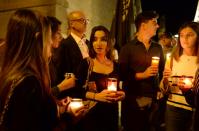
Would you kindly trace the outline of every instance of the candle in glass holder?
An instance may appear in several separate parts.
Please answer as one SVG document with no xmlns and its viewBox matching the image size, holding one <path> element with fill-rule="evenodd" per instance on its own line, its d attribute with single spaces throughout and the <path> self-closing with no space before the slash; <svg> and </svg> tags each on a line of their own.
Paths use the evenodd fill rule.
<svg viewBox="0 0 199 131">
<path fill-rule="evenodd" d="M 158 57 L 152 57 L 152 60 L 151 65 L 153 66 L 157 66 L 158 68 L 160 58 Z"/>
<path fill-rule="evenodd" d="M 193 83 L 193 77 L 191 76 L 183 76 L 184 87 L 187 88 L 191 88 L 193 84 L 192 81 Z"/>
<path fill-rule="evenodd" d="M 108 78 L 107 90 L 108 89 L 110 91 L 117 91 L 117 79 L 115 78 Z"/>
<path fill-rule="evenodd" d="M 166 59 L 165 68 L 170 68 L 171 58 L 171 54 L 169 53 L 166 54 Z"/>
<path fill-rule="evenodd" d="M 68 79 L 72 77 L 72 75 L 75 75 L 72 73 L 65 73 L 64 77 L 65 75 L 65 79 L 66 77 Z"/>
<path fill-rule="evenodd" d="M 79 108 L 83 106 L 83 102 L 82 99 L 78 98 L 73 98 L 70 103 L 69 105 L 72 110 L 78 109 Z"/>
</svg>

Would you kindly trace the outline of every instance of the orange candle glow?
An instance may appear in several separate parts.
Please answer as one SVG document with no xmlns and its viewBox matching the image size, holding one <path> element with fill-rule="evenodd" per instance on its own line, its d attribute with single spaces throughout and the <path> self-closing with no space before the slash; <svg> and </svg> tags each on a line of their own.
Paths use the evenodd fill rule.
<svg viewBox="0 0 199 131">
<path fill-rule="evenodd" d="M 159 62 L 160 58 L 158 57 L 152 57 L 152 60 L 151 65 L 154 66 L 158 66 L 159 64 Z"/>
<path fill-rule="evenodd" d="M 193 83 L 192 84 L 193 77 L 190 77 L 184 76 L 183 83 L 184 81 L 184 87 L 187 88 L 191 88 Z"/>
<path fill-rule="evenodd" d="M 75 110 L 83 106 L 83 102 L 82 99 L 77 98 L 73 98 L 70 103 L 69 106 L 72 110 Z"/>
</svg>

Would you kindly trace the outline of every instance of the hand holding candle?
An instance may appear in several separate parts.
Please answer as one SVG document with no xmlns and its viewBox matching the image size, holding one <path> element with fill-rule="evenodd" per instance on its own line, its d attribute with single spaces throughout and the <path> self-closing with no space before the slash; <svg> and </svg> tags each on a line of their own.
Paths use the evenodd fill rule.
<svg viewBox="0 0 199 131">
<path fill-rule="evenodd" d="M 178 83 L 178 85 L 182 91 L 186 91 L 190 89 L 191 87 L 192 89 L 193 83 L 193 77 L 191 76 L 182 76 Z"/>
<path fill-rule="evenodd" d="M 185 76 L 183 80 L 184 84 L 184 87 L 187 88 L 191 88 L 193 84 L 192 85 L 192 81 L 193 77 L 187 77 Z"/>
</svg>

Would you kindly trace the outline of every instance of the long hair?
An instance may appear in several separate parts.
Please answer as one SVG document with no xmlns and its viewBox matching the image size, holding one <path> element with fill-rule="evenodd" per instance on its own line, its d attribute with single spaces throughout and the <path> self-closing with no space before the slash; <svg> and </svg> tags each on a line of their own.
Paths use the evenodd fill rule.
<svg viewBox="0 0 199 131">
<path fill-rule="evenodd" d="M 99 31 L 103 31 L 105 34 L 105 36 L 107 40 L 107 48 L 106 57 L 109 59 L 113 60 L 113 52 L 112 54 L 113 46 L 111 40 L 110 32 L 109 31 L 106 27 L 102 26 L 97 26 L 93 27 L 91 32 L 90 39 L 90 47 L 89 54 L 91 58 L 95 58 L 96 56 L 96 52 L 94 51 L 93 44 L 95 37 L 94 37 L 96 32 Z"/>
<path fill-rule="evenodd" d="M 193 55 L 196 56 L 197 56 L 197 63 L 199 63 L 199 23 L 193 22 L 187 22 L 183 24 L 179 29 L 178 33 L 179 35 L 181 31 L 185 28 L 189 27 L 190 28 L 197 34 L 197 39 L 195 45 L 195 50 Z M 180 42 L 180 35 L 179 36 L 177 46 L 174 48 L 173 53 L 173 58 L 177 61 L 179 61 L 180 57 L 183 53 L 183 49 Z"/>
<path fill-rule="evenodd" d="M 61 25 L 61 21 L 60 21 L 55 17 L 51 16 L 47 16 L 48 19 L 50 23 L 52 33 L 52 37 L 54 37 L 55 34 L 58 30 L 60 25 Z"/>
<path fill-rule="evenodd" d="M 50 93 L 49 84 L 49 74 L 48 65 L 47 60 L 48 62 L 46 51 L 45 52 L 48 43 L 46 42 L 47 30 L 50 31 L 49 24 L 46 18 L 37 12 L 34 12 L 30 10 L 24 9 L 20 9 L 15 12 L 11 17 L 8 24 L 6 38 L 5 42 L 6 44 L 5 55 L 1 73 L 0 76 L 0 94 L 1 100 L 0 105 L 1 109 L 5 103 L 4 103 L 10 89 L 10 85 L 13 80 L 17 80 L 27 75 L 31 71 L 33 75 L 35 75 L 40 81 L 41 87 L 45 87 L 41 90 L 44 92 Z"/>
</svg>

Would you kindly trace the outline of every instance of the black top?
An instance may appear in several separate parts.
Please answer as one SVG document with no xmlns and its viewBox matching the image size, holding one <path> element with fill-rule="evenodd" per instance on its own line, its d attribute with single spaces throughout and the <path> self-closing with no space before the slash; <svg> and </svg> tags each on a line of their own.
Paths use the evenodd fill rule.
<svg viewBox="0 0 199 131">
<path fill-rule="evenodd" d="M 98 102 L 88 113 L 82 121 L 84 124 L 84 129 L 81 130 L 83 131 L 117 131 L 118 117 L 118 105 L 117 103 L 109 104 L 111 103 Z M 112 72 L 108 74 L 104 74 L 95 72 L 92 71 L 90 77 L 89 76 L 89 81 L 95 81 L 97 89 L 97 92 L 101 92 L 103 90 L 107 88 L 107 78 L 112 77 L 117 78 L 118 71 L 118 67 L 116 63 L 114 63 L 114 68 Z M 84 91 L 82 92 L 84 92 L 82 97 L 85 97 L 85 93 L 86 93 L 85 89 L 82 88 L 85 82 L 88 70 L 88 63 L 86 59 L 84 59 L 80 65 L 79 69 L 76 75 L 78 87 L 83 89 Z"/>
<path fill-rule="evenodd" d="M 144 44 L 139 41 L 136 38 L 127 44 L 121 49 L 119 60 L 120 70 L 120 76 L 123 81 L 123 87 L 126 92 L 127 97 L 129 93 L 130 94 L 134 96 L 138 96 L 155 97 L 156 93 L 159 88 L 158 89 L 159 84 L 159 80 L 161 80 L 164 68 L 164 57 L 161 45 L 152 41 L 150 46 L 148 50 L 145 48 Z M 159 74 L 156 76 L 145 79 L 140 80 L 136 80 L 135 78 L 135 74 L 140 72 L 144 72 L 151 64 L 152 56 L 156 56 L 160 58 L 159 65 Z"/>
<path fill-rule="evenodd" d="M 48 94 L 43 91 L 39 81 L 38 80 L 35 76 L 28 76 L 18 85 L 17 85 L 13 91 L 13 93 L 8 104 L 8 109 L 5 114 L 4 119 L 4 123 L 8 131 L 50 131 L 56 126 L 57 122 L 57 107 L 55 102 L 53 98 Z"/>
</svg>

